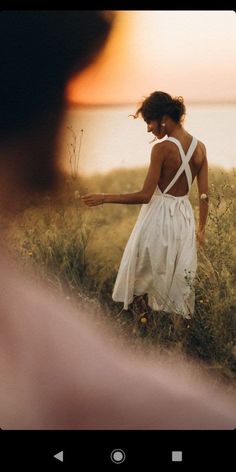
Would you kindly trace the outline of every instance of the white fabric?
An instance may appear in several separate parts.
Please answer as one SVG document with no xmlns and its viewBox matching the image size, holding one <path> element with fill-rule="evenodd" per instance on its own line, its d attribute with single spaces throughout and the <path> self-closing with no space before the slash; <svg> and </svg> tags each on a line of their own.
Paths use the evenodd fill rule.
<svg viewBox="0 0 236 472">
<path fill-rule="evenodd" d="M 181 315 L 186 318 L 190 318 L 194 311 L 194 303 L 195 299 L 194 284 L 197 262 L 194 214 L 187 194 L 178 198 L 167 193 L 184 171 L 188 180 L 189 190 L 192 182 L 192 176 L 188 163 L 197 145 L 197 141 L 194 137 L 186 155 L 179 141 L 174 138 L 166 138 L 178 146 L 182 160 L 182 164 L 174 177 L 163 193 L 158 186 L 149 203 L 143 205 L 140 212 L 123 254 L 113 291 L 112 297 L 114 301 L 123 302 L 125 310 L 132 303 L 134 296 L 148 293 L 148 305 L 154 310 L 160 310 Z"/>
<path fill-rule="evenodd" d="M 168 137 L 166 140 L 170 141 L 174 143 L 178 146 L 180 153 L 182 161 L 182 163 L 176 174 L 163 193 L 167 193 L 170 189 L 175 183 L 178 179 L 181 174 L 185 171 L 189 189 L 190 192 L 190 190 L 192 182 L 192 176 L 190 168 L 188 163 L 197 145 L 197 139 L 193 138 L 189 148 L 186 155 L 185 154 L 182 146 L 180 142 L 180 141 L 173 137 Z"/>
</svg>

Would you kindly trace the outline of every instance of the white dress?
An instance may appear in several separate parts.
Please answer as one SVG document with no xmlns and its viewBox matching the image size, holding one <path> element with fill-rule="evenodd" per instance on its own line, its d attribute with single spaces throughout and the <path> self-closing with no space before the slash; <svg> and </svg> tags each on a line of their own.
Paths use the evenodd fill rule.
<svg viewBox="0 0 236 472">
<path fill-rule="evenodd" d="M 179 314 L 186 318 L 190 318 L 194 311 L 195 294 L 194 283 L 197 265 L 197 258 L 194 214 L 189 198 L 189 193 L 180 197 L 176 197 L 167 193 L 172 187 L 182 173 L 186 173 L 189 192 L 192 182 L 192 176 L 189 161 L 197 145 L 197 139 L 193 138 L 186 156 L 179 140 L 170 136 L 167 140 L 173 142 L 178 146 L 182 162 L 175 176 L 163 192 L 157 187 L 149 203 L 143 205 L 124 251 L 113 290 L 112 299 L 117 302 L 123 302 L 125 310 L 131 304 L 135 296 L 147 293 L 148 297 L 148 304 L 153 310 Z"/>
</svg>

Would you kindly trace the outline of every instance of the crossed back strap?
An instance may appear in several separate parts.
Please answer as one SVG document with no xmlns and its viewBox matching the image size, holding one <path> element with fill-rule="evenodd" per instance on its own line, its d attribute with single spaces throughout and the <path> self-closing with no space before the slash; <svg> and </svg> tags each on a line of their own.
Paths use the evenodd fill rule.
<svg viewBox="0 0 236 472">
<path fill-rule="evenodd" d="M 167 140 L 172 142 L 176 144 L 178 147 L 180 152 L 181 160 L 182 158 L 182 163 L 177 171 L 175 175 L 164 191 L 164 194 L 168 192 L 178 179 L 180 175 L 184 172 L 185 172 L 188 184 L 188 188 L 190 192 L 190 190 L 192 182 L 192 175 L 191 170 L 189 164 L 189 162 L 196 148 L 198 140 L 194 137 L 193 138 L 189 148 L 186 155 L 183 149 L 182 145 L 179 140 L 173 137 L 168 137 Z"/>
</svg>

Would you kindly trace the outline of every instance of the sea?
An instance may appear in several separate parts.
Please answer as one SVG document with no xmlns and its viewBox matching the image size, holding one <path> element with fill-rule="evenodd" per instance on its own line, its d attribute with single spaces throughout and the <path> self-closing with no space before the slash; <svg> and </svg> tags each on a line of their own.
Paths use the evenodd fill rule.
<svg viewBox="0 0 236 472">
<path fill-rule="evenodd" d="M 114 169 L 123 168 L 145 167 L 149 165 L 152 146 L 153 135 L 147 132 L 146 122 L 140 117 L 134 120 L 136 105 L 126 105 L 124 106 L 90 106 L 84 107 L 71 106 L 67 110 L 62 128 L 60 148 L 60 156 L 64 167 L 70 171 L 73 164 L 75 170 L 82 174 L 106 173 Z M 222 167 L 228 170 L 236 166 L 236 134 L 235 130 L 236 116 L 236 104 L 193 104 L 187 106 L 187 112 L 184 123 L 185 129 L 206 145 L 209 165 Z"/>
</svg>

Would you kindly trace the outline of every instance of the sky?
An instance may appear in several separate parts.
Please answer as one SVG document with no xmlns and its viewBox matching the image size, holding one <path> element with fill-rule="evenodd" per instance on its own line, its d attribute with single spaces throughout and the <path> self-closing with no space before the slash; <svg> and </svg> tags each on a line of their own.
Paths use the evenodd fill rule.
<svg viewBox="0 0 236 472">
<path fill-rule="evenodd" d="M 236 102 L 236 15 L 234 11 L 155 11 L 132 10 L 117 12 L 116 22 L 108 42 L 96 62 L 69 83 L 67 91 L 68 100 L 72 103 L 97 104 L 116 104 L 137 103 L 155 90 L 161 90 L 174 95 L 181 95 L 189 102 Z"/>
</svg>

